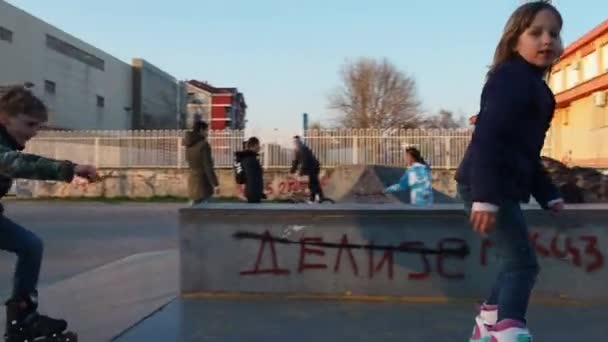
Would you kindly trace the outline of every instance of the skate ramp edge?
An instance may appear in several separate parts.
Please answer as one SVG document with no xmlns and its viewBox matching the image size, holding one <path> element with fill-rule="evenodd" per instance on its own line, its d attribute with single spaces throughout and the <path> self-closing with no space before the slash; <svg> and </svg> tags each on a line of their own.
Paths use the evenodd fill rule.
<svg viewBox="0 0 608 342">
<path fill-rule="evenodd" d="M 428 208 L 418 208 L 401 204 L 372 205 L 368 204 L 298 205 L 257 204 L 221 204 L 208 204 L 180 210 L 180 291 L 183 296 L 244 293 L 252 295 L 276 295 L 337 298 L 347 295 L 354 298 L 391 296 L 395 297 L 436 299 L 483 298 L 488 292 L 497 272 L 496 249 L 491 241 L 481 238 L 471 230 L 461 204 L 438 204 Z M 530 227 L 530 238 L 537 252 L 541 269 L 532 299 L 565 299 L 587 301 L 608 300 L 605 285 L 608 281 L 608 268 L 604 265 L 608 252 L 608 205 L 604 204 L 571 205 L 557 218 L 543 211 L 537 206 L 524 206 Z"/>
<path fill-rule="evenodd" d="M 406 203 L 410 203 L 410 195 L 408 191 L 404 191 L 391 194 L 381 194 L 385 188 L 398 182 L 405 172 L 406 168 L 377 165 L 348 165 L 346 166 L 339 166 L 335 168 L 328 182 L 324 188 L 325 195 L 330 198 L 339 203 L 364 203 L 377 204 Z M 454 203 L 458 202 L 456 199 L 434 188 L 433 195 L 434 203 Z"/>
<path fill-rule="evenodd" d="M 40 311 L 52 317 L 65 318 L 68 322 L 68 329 L 76 333 L 80 341 L 94 342 L 111 340 L 139 322 L 150 314 L 173 300 L 178 294 L 178 268 L 179 254 L 176 249 L 135 254 L 78 274 L 66 279 L 40 287 Z M 0 319 L 5 320 L 4 312 L 0 312 Z"/>
</svg>

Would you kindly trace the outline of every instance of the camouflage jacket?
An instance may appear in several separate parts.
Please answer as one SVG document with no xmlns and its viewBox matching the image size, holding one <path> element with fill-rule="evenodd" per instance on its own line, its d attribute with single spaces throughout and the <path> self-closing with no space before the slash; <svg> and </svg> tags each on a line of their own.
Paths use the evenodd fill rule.
<svg viewBox="0 0 608 342">
<path fill-rule="evenodd" d="M 12 185 L 13 179 L 17 178 L 39 180 L 55 180 L 69 182 L 74 178 L 74 164 L 69 161 L 61 161 L 21 152 L 23 148 L 7 133 L 3 126 L 0 125 L 0 198 L 6 195 Z M 0 205 L 0 212 L 2 210 Z"/>
</svg>

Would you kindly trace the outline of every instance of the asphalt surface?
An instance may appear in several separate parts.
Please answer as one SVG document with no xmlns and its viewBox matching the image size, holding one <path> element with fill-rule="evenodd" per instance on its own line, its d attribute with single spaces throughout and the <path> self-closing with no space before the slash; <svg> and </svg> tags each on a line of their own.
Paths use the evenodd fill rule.
<svg viewBox="0 0 608 342">
<path fill-rule="evenodd" d="M 235 342 L 240 341 L 333 341 L 398 341 L 417 342 L 436 341 L 449 342 L 468 341 L 473 325 L 473 318 L 475 314 L 474 303 L 440 304 L 422 304 L 362 302 L 305 301 L 271 299 L 247 300 L 229 299 L 176 299 L 154 315 L 134 327 L 115 340 L 122 342 L 155 341 L 178 341 L 182 342 L 207 341 Z M 603 321 L 608 313 L 608 306 L 565 306 L 532 304 L 528 314 L 529 326 L 536 342 L 606 341 L 607 329 Z"/>
<path fill-rule="evenodd" d="M 116 204 L 85 202 L 43 202 L 35 201 L 29 202 L 8 200 L 3 202 L 5 209 L 5 216 L 38 234 L 45 243 L 44 257 L 40 281 L 40 286 L 48 285 L 63 280 L 80 273 L 123 258 L 133 254 L 177 248 L 177 231 L 178 221 L 177 210 L 186 204 L 170 203 L 124 203 Z M 12 254 L 5 252 L 0 254 L 0 298 L 6 298 L 10 293 L 16 257 Z"/>
<path fill-rule="evenodd" d="M 168 305 L 122 334 L 118 341 L 342 341 L 467 341 L 472 327 L 472 318 L 475 314 L 473 303 L 443 304 L 367 303 L 322 301 L 304 301 L 269 299 L 260 300 L 218 299 L 176 299 Z M 4 203 L 6 216 L 39 234 L 45 242 L 45 256 L 41 278 L 41 287 L 69 279 L 78 280 L 75 276 L 138 253 L 173 250 L 177 247 L 178 209 L 186 204 L 151 203 L 147 204 L 128 203 L 118 204 L 68 202 L 17 202 L 9 201 Z M 608 313 L 607 306 L 552 306 L 532 304 L 529 314 L 530 325 L 536 341 L 602 341 L 608 331 L 603 321 Z M 9 294 L 15 257 L 8 253 L 2 253 L 0 259 L 0 294 L 4 299 Z M 52 308 L 61 308 L 60 303 L 53 303 Z M 97 307 L 93 299 L 86 301 Z M 60 292 L 66 289 L 55 289 Z"/>
</svg>

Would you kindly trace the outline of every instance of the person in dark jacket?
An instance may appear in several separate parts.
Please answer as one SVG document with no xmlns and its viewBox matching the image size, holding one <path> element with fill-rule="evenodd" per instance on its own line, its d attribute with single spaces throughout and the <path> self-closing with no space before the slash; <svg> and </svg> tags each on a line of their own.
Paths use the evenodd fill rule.
<svg viewBox="0 0 608 342">
<path fill-rule="evenodd" d="M 78 164 L 65 160 L 57 160 L 23 152 L 27 142 L 35 136 L 48 119 L 48 111 L 46 105 L 30 91 L 22 87 L 13 87 L 0 97 L 0 199 L 7 194 L 15 179 L 50 180 L 70 183 L 76 175 L 93 182 L 99 180 L 95 166 Z M 0 206 L 0 250 L 13 253 L 17 256 L 11 297 L 6 301 L 6 320 L 5 337 L 6 341 L 38 340 L 39 337 L 58 334 L 57 340 L 61 340 L 68 325 L 66 320 L 51 318 L 38 312 L 38 284 L 43 257 L 44 244 L 42 239 L 35 233 L 8 218 Z M 66 301 L 63 305 L 71 305 Z"/>
<path fill-rule="evenodd" d="M 539 272 L 539 267 L 535 250 L 529 238 L 529 231 L 519 203 L 528 202 L 531 194 L 543 208 L 558 212 L 563 209 L 563 200 L 541 163 L 540 154 L 555 108 L 555 99 L 544 78 L 562 52 L 561 39 L 562 18 L 556 8 L 546 1 L 533 1 L 520 6 L 509 19 L 495 53 L 494 61 L 481 94 L 480 111 L 476 119 L 472 140 L 456 175 L 459 195 L 463 199 L 474 230 L 482 234 L 489 234 L 501 259 L 501 271 L 477 317 L 471 341 L 527 341 L 533 339 L 526 325 L 526 315 L 530 295 Z"/>
<path fill-rule="evenodd" d="M 241 163 L 245 177 L 245 186 L 244 193 L 248 203 L 260 203 L 265 197 L 264 193 L 263 170 L 258 158 L 260 149 L 260 143 L 259 139 L 255 137 L 252 137 L 247 140 L 245 150 L 241 152 Z"/>
<path fill-rule="evenodd" d="M 208 132 L 208 124 L 203 121 L 196 121 L 192 130 L 186 133 L 183 144 L 186 148 L 186 159 L 190 169 L 188 184 L 189 197 L 193 205 L 208 201 L 218 190 L 219 185 L 214 168 L 214 163 L 211 151 L 211 147 L 207 140 Z"/>
<path fill-rule="evenodd" d="M 310 202 L 321 202 L 324 200 L 324 196 L 319 178 L 320 174 L 320 163 L 308 146 L 304 144 L 299 136 L 294 137 L 295 156 L 290 173 L 295 174 L 297 171 L 300 176 L 308 176 L 309 180 L 308 184 L 310 195 Z"/>
</svg>

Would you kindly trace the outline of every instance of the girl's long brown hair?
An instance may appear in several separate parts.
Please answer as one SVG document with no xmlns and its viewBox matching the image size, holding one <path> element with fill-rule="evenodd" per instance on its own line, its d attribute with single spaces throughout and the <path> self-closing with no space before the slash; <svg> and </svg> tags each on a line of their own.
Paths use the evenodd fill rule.
<svg viewBox="0 0 608 342">
<path fill-rule="evenodd" d="M 426 162 L 422 156 L 420 151 L 417 148 L 413 147 L 408 147 L 405 152 L 412 156 L 413 159 L 417 162 L 428 166 L 427 162 Z"/>
<path fill-rule="evenodd" d="M 528 27 L 530 27 L 537 14 L 543 10 L 549 10 L 553 12 L 558 19 L 561 28 L 563 24 L 563 20 L 561 15 L 557 9 L 547 0 L 539 0 L 526 3 L 517 8 L 506 23 L 502 36 L 495 51 L 493 62 L 488 73 L 488 77 L 501 65 L 505 62 L 515 57 L 517 53 L 515 50 L 519 38 Z"/>
</svg>

